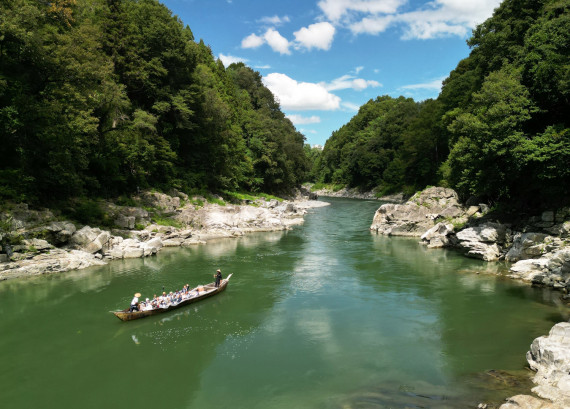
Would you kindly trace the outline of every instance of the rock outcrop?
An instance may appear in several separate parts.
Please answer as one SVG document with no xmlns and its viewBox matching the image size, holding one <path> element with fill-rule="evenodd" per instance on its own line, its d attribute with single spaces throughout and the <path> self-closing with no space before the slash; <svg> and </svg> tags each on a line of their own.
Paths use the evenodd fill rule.
<svg viewBox="0 0 570 409">
<path fill-rule="evenodd" d="M 514 263 L 510 269 L 510 277 L 536 284 L 565 289 L 567 293 L 566 298 L 570 299 L 570 247 L 568 241 L 570 226 L 570 209 L 565 208 L 554 211 L 545 211 L 540 216 L 530 217 L 524 222 L 519 222 L 516 227 L 490 220 L 486 214 L 489 210 L 488 206 L 481 204 L 467 207 L 459 203 L 457 195 L 452 189 L 432 187 L 416 194 L 406 204 L 383 204 L 376 212 L 370 229 L 378 234 L 408 236 L 421 236 L 421 242 L 430 248 L 449 247 L 458 249 L 467 256 L 487 261 L 505 260 Z M 466 228 L 456 231 L 456 226 L 461 226 L 467 224 Z"/>
<path fill-rule="evenodd" d="M 466 210 L 459 202 L 456 192 L 451 189 L 436 187 L 432 187 L 414 195 L 406 204 L 383 204 L 376 212 L 370 229 L 379 234 L 401 236 L 415 236 L 419 237 L 434 227 L 437 223 L 447 221 L 449 225 L 451 222 L 460 223 L 467 221 Z"/>
<path fill-rule="evenodd" d="M 510 267 L 509 273 L 510 278 L 516 278 L 525 281 L 557 288 L 564 288 L 570 291 L 570 247 L 562 247 L 550 253 L 547 253 L 536 259 L 528 259 L 519 261 Z"/>
<path fill-rule="evenodd" d="M 388 195 L 379 196 L 377 190 L 365 191 L 363 192 L 356 188 L 348 188 L 344 187 L 344 188 L 337 190 L 326 189 L 326 188 L 317 190 L 313 192 L 316 196 L 346 198 L 370 200 L 376 200 L 391 203 L 405 203 L 405 197 L 403 193 L 396 193 Z M 307 189 L 311 188 L 309 185 Z"/>
<path fill-rule="evenodd" d="M 445 247 L 450 244 L 450 238 L 454 231 L 453 224 L 440 222 L 426 232 L 421 236 L 421 240 L 427 244 L 428 248 L 434 248 Z"/>
<path fill-rule="evenodd" d="M 551 402 L 547 401 L 528 395 L 517 395 L 507 399 L 507 403 L 501 405 L 499 409 L 566 409 L 559 405 Z"/>
<path fill-rule="evenodd" d="M 526 357 L 531 369 L 537 372 L 532 381 L 537 385 L 531 390 L 541 398 L 526 395 L 518 395 L 507 399 L 507 403 L 503 404 L 499 409 L 563 409 L 570 408 L 570 323 L 563 322 L 555 325 L 550 331 L 549 336 L 542 336 L 534 340 Z"/>
<path fill-rule="evenodd" d="M 475 227 L 467 228 L 456 233 L 456 246 L 464 252 L 469 257 L 481 259 L 487 261 L 497 261 L 503 253 L 503 249 L 506 243 L 508 234 L 510 234 L 510 230 L 504 225 L 496 223 L 485 223 Z"/>
<path fill-rule="evenodd" d="M 531 390 L 541 397 L 561 404 L 565 407 L 570 407 L 570 323 L 566 322 L 562 322 L 555 325 L 550 331 L 549 335 L 540 337 L 534 340 L 527 355 L 527 360 L 531 368 L 537 372 L 534 378 L 534 382 L 538 385 Z"/>
<path fill-rule="evenodd" d="M 10 219 L 16 234 L 30 239 L 21 239 L 18 244 L 0 250 L 10 250 L 10 254 L 0 254 L 0 280 L 24 276 L 67 271 L 103 264 L 109 260 L 145 257 L 156 254 L 164 247 L 185 246 L 201 244 L 213 239 L 238 237 L 250 232 L 285 230 L 302 223 L 308 208 L 327 204 L 323 202 L 312 201 L 286 202 L 258 200 L 253 206 L 243 205 L 222 205 L 206 203 L 201 207 L 188 202 L 189 197 L 177 191 L 175 197 L 151 191 L 142 195 L 144 202 L 154 205 L 162 219 L 169 213 L 171 222 L 179 227 L 151 224 L 148 210 L 132 207 L 118 206 L 108 203 L 104 204 L 106 213 L 118 229 L 106 230 L 85 226 L 77 229 L 73 223 L 56 221 L 50 211 L 29 211 L 26 206 L 16 207 L 18 219 L 10 214 Z M 136 226 L 147 225 L 143 230 L 132 230 Z M 298 196 L 303 197 L 299 191 Z"/>
</svg>

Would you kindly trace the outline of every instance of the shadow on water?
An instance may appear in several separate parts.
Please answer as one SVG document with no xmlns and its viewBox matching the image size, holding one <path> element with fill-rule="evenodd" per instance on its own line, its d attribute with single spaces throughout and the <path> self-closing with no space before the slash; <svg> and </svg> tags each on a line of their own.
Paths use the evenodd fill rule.
<svg viewBox="0 0 570 409">
<path fill-rule="evenodd" d="M 463 382 L 470 385 L 470 394 L 461 393 L 456 389 L 425 382 L 412 382 L 404 384 L 392 382 L 385 382 L 379 385 L 354 392 L 340 401 L 324 404 L 322 408 L 331 409 L 358 409 L 363 408 L 370 409 L 374 408 L 383 409 L 454 409 L 475 408 L 480 403 L 485 403 L 488 409 L 498 409 L 504 402 L 505 397 L 512 396 L 523 393 L 527 394 L 533 384 L 529 371 L 510 372 L 491 370 L 474 374 L 464 377 Z"/>
</svg>

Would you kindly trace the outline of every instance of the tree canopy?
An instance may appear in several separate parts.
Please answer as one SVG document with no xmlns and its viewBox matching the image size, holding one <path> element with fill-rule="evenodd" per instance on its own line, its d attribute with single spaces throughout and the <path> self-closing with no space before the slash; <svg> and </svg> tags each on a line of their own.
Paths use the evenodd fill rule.
<svg viewBox="0 0 570 409">
<path fill-rule="evenodd" d="M 83 195 L 108 197 L 135 192 L 144 188 L 176 188 L 184 190 L 195 188 L 284 192 L 301 183 L 310 169 L 303 146 L 304 138 L 285 117 L 271 92 L 263 85 L 260 74 L 242 64 L 234 64 L 226 69 L 203 41 L 195 41 L 192 31 L 157 0 L 59 0 L 48 2 L 29 0 L 5 0 L 0 6 L 0 198 L 38 202 Z"/>
<path fill-rule="evenodd" d="M 440 184 L 454 188 L 464 198 L 477 196 L 495 203 L 507 202 L 524 207 L 570 204 L 570 102 L 570 0 L 504 0 L 489 19 L 475 29 L 468 43 L 472 49 L 470 55 L 459 63 L 444 82 L 439 98 L 418 103 L 410 99 L 383 96 L 364 104 L 350 122 L 331 135 L 312 171 L 319 182 L 344 183 L 361 188 L 380 187 L 383 193 L 395 190 L 414 191 L 429 185 Z"/>
</svg>

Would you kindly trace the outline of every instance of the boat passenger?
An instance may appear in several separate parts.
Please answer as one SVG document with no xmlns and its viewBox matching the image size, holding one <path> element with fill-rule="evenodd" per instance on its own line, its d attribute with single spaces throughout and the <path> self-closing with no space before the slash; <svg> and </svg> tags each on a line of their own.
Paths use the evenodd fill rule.
<svg viewBox="0 0 570 409">
<path fill-rule="evenodd" d="M 214 276 L 215 278 L 215 286 L 217 289 L 220 285 L 220 281 L 221 283 L 222 277 L 221 271 L 219 268 Z"/>
<path fill-rule="evenodd" d="M 147 299 L 141 304 L 143 304 L 141 310 L 143 311 L 147 311 L 152 308 L 149 298 L 145 298 Z"/>
<path fill-rule="evenodd" d="M 139 292 L 135 293 L 130 305 L 129 312 L 139 311 L 139 298 L 141 295 L 141 293 L 137 293 Z"/>
</svg>

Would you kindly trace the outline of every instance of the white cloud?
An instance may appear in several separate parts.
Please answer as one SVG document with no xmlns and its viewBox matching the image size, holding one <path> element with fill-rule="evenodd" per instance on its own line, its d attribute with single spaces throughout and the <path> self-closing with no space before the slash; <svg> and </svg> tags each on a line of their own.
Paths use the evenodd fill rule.
<svg viewBox="0 0 570 409">
<path fill-rule="evenodd" d="M 259 22 L 269 25 L 277 26 L 286 23 L 290 22 L 290 18 L 286 15 L 282 17 L 275 15 L 276 16 L 268 17 L 264 17 L 258 20 L 258 22 Z"/>
<path fill-rule="evenodd" d="M 381 13 L 386 14 L 392 14 L 396 12 L 398 8 L 407 2 L 407 0 L 320 0 L 318 5 L 328 19 L 336 22 L 354 12 L 369 14 L 377 14 Z"/>
<path fill-rule="evenodd" d="M 358 22 L 350 24 L 350 30 L 355 34 L 367 33 L 368 34 L 378 34 L 385 31 L 396 19 L 395 17 L 391 15 L 385 16 L 378 16 L 368 17 L 364 18 Z"/>
<path fill-rule="evenodd" d="M 423 89 L 428 90 L 435 90 L 440 91 L 442 86 L 442 83 L 444 79 L 444 77 L 442 78 L 436 79 L 432 81 L 424 83 L 413 84 L 407 85 L 400 87 L 400 89 L 415 90 Z"/>
<path fill-rule="evenodd" d="M 360 105 L 349 102 L 342 102 L 342 107 L 350 111 L 353 111 L 358 112 L 360 108 Z"/>
<path fill-rule="evenodd" d="M 404 39 L 430 39 L 454 35 L 462 37 L 468 33 L 468 29 L 466 26 L 458 24 L 453 25 L 445 22 L 436 20 L 430 21 L 412 20 L 409 24 L 408 28 L 402 37 Z"/>
<path fill-rule="evenodd" d="M 244 63 L 248 61 L 247 59 L 239 57 L 229 55 L 225 55 L 221 53 L 220 53 L 218 57 L 221 60 L 225 67 L 227 67 L 233 63 L 243 62 Z"/>
<path fill-rule="evenodd" d="M 269 65 L 261 65 L 257 66 L 254 66 L 255 69 L 269 69 L 272 67 Z"/>
<path fill-rule="evenodd" d="M 346 89 L 353 89 L 359 91 L 363 90 L 369 87 L 379 87 L 383 85 L 374 80 L 366 80 L 349 75 L 345 75 L 335 79 L 329 83 L 321 82 L 319 85 L 323 86 L 327 91 L 332 91 Z"/>
<path fill-rule="evenodd" d="M 298 82 L 284 74 L 278 73 L 272 73 L 263 78 L 263 83 L 276 96 L 280 103 L 282 108 L 288 110 L 335 110 L 339 109 L 341 99 L 337 96 L 328 92 L 321 84 L 302 82 Z"/>
<path fill-rule="evenodd" d="M 289 48 L 290 44 L 288 40 L 282 36 L 277 30 L 272 29 L 268 29 L 264 34 L 263 38 L 267 43 L 273 50 L 282 54 L 291 54 Z"/>
<path fill-rule="evenodd" d="M 428 2 L 423 6 L 414 10 L 406 12 L 397 12 L 405 4 L 407 0 L 321 0 L 318 4 L 326 18 L 338 24 L 346 26 L 355 34 L 369 34 L 376 35 L 397 24 L 403 27 L 402 39 L 428 39 L 447 36 L 466 36 L 470 30 L 492 15 L 493 10 L 498 7 L 502 0 L 435 0 Z"/>
<path fill-rule="evenodd" d="M 315 134 L 319 133 L 315 130 L 299 129 L 300 132 L 304 134 L 310 133 L 311 134 Z"/>
<path fill-rule="evenodd" d="M 263 37 L 256 36 L 258 35 L 252 33 L 252 34 L 244 38 L 241 43 L 241 47 L 244 48 L 256 48 L 260 46 L 265 42 L 263 38 Z"/>
<path fill-rule="evenodd" d="M 253 33 L 243 39 L 241 44 L 242 48 L 257 48 L 262 45 L 266 43 L 275 51 L 281 54 L 291 54 L 289 48 L 291 44 L 287 39 L 282 36 L 277 30 L 270 28 L 261 36 L 259 36 Z"/>
<path fill-rule="evenodd" d="M 305 116 L 299 115 L 287 115 L 287 118 L 289 118 L 293 124 L 297 125 L 308 124 L 320 123 L 321 122 L 321 118 L 317 116 L 303 117 Z"/>
<path fill-rule="evenodd" d="M 363 66 L 359 66 L 357 67 L 356 67 L 354 71 L 356 75 L 359 75 L 357 74 L 365 68 Z"/>
<path fill-rule="evenodd" d="M 331 46 L 336 30 L 332 24 L 328 22 L 320 22 L 302 28 L 298 31 L 294 32 L 295 39 L 298 47 L 303 47 L 309 50 L 316 48 L 324 50 L 329 50 Z"/>
</svg>

